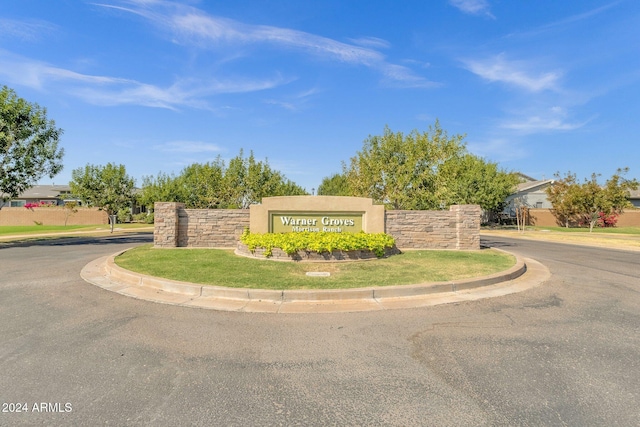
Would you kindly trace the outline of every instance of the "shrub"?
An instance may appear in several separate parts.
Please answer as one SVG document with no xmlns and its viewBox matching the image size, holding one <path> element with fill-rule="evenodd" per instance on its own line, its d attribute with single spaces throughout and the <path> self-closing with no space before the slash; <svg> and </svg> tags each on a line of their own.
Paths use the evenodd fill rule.
<svg viewBox="0 0 640 427">
<path fill-rule="evenodd" d="M 127 223 L 131 221 L 131 210 L 128 208 L 123 208 L 117 211 L 117 219 L 118 223 Z"/>
<path fill-rule="evenodd" d="M 612 213 L 608 214 L 601 212 L 600 211 L 598 219 L 597 224 L 600 227 L 615 227 L 617 223 L 617 221 L 619 217 L 616 213 Z"/>
<path fill-rule="evenodd" d="M 273 248 L 279 248 L 290 255 L 302 250 L 311 251 L 319 253 L 330 252 L 336 250 L 347 251 L 368 249 L 379 257 L 383 256 L 386 248 L 391 248 L 396 244 L 393 237 L 384 233 L 347 233 L 313 232 L 269 233 L 251 233 L 246 229 L 239 240 L 253 252 L 257 248 L 264 248 L 266 257 L 271 256 Z"/>
<path fill-rule="evenodd" d="M 154 213 L 152 212 L 147 213 L 141 212 L 143 213 L 139 213 L 132 216 L 132 222 L 139 223 L 153 224 L 154 222 Z"/>
</svg>

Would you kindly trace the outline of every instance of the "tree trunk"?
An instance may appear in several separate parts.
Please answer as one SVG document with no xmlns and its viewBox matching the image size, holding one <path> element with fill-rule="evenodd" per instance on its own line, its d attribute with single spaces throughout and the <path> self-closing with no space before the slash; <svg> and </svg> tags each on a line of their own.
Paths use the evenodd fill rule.
<svg viewBox="0 0 640 427">
<path fill-rule="evenodd" d="M 110 232 L 112 233 L 114 232 L 114 228 L 117 217 L 116 215 L 107 215 L 109 216 L 110 228 Z"/>
</svg>

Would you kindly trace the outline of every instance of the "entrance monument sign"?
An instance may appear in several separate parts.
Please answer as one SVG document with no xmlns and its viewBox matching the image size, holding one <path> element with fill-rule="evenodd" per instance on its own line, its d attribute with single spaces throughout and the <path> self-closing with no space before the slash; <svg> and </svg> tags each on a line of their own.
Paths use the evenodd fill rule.
<svg viewBox="0 0 640 427">
<path fill-rule="evenodd" d="M 333 232 L 337 233 L 350 232 L 356 233 L 362 231 L 369 233 L 384 233 L 384 223 L 385 213 L 383 205 L 374 205 L 370 198 L 330 196 L 284 196 L 263 198 L 261 204 L 250 206 L 250 232 L 259 233 L 306 232 Z"/>
<path fill-rule="evenodd" d="M 337 233 L 348 232 L 359 232 L 363 230 L 362 225 L 363 213 L 352 213 L 354 214 L 343 213 L 337 214 L 333 212 L 313 213 L 275 212 L 271 212 L 270 231 L 274 233 L 291 232 L 333 232 Z"/>
<path fill-rule="evenodd" d="M 186 247 L 236 248 L 240 236 L 248 227 L 251 233 L 322 231 L 326 228 L 335 233 L 356 232 L 363 231 L 367 233 L 386 233 L 394 237 L 397 247 L 401 249 L 435 249 L 480 250 L 480 234 L 481 208 L 476 205 L 453 205 L 447 210 L 423 211 L 385 210 L 383 205 L 374 205 L 372 200 L 367 198 L 328 196 L 263 197 L 261 204 L 251 205 L 250 209 L 186 209 L 184 203 L 166 202 L 156 202 L 155 207 L 154 246 L 159 248 Z"/>
</svg>

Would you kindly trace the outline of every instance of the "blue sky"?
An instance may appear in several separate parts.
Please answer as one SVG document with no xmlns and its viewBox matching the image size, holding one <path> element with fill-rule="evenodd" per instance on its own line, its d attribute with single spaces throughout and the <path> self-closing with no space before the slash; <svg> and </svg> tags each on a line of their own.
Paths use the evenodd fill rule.
<svg viewBox="0 0 640 427">
<path fill-rule="evenodd" d="M 143 176 L 181 171 L 188 164 L 236 156 L 242 147 L 307 189 L 316 188 L 324 177 L 341 171 L 341 161 L 349 161 L 369 135 L 381 135 L 386 124 L 394 131 L 426 130 L 437 119 L 448 134 L 465 134 L 469 150 L 508 169 L 540 179 L 571 171 L 583 179 L 596 172 L 607 178 L 619 167 L 631 167 L 629 177 L 640 177 L 640 3 L 636 0 L 602 1 L 414 0 L 272 0 L 197 1 L 121 0 L 19 0 L 0 4 L 0 84 L 13 88 L 21 97 L 47 108 L 48 114 L 64 132 L 61 143 L 65 150 L 65 170 L 55 178 L 42 180 L 41 184 L 69 182 L 72 170 L 87 164 L 123 163 L 140 185 Z"/>
</svg>

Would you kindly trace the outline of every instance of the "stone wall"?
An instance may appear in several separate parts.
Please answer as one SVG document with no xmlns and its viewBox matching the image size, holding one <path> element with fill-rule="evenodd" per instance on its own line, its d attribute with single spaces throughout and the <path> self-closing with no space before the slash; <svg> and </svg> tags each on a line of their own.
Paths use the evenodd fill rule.
<svg viewBox="0 0 640 427">
<path fill-rule="evenodd" d="M 451 206 L 449 211 L 444 210 L 436 211 L 426 211 L 404 210 L 386 211 L 386 232 L 395 238 L 397 247 L 401 249 L 452 249 L 475 250 L 480 248 L 480 230 L 481 208 L 476 205 L 461 205 L 457 206 Z"/>
<path fill-rule="evenodd" d="M 154 205 L 154 246 L 161 248 L 170 248 L 178 246 L 178 236 L 179 230 L 178 211 L 183 210 L 185 205 L 181 203 L 161 202 L 163 203 L 156 202 Z"/>
<path fill-rule="evenodd" d="M 39 207 L 30 209 L 23 207 L 3 207 L 0 211 L 0 226 L 32 226 L 37 224 L 46 225 L 65 225 L 65 220 L 67 225 L 89 225 L 108 224 L 108 219 L 106 212 L 93 208 L 78 208 L 78 212 L 72 213 L 62 207 Z"/>
<path fill-rule="evenodd" d="M 451 249 L 476 250 L 480 248 L 480 227 L 481 211 L 478 205 L 460 205 L 450 207 L 449 211 L 385 211 L 385 231 L 396 239 L 396 246 L 401 249 Z M 197 209 L 186 209 L 182 203 L 155 203 L 155 214 L 154 243 L 156 247 L 201 247 L 236 248 L 239 237 L 245 228 L 249 227 L 250 217 L 249 210 Z"/>
<path fill-rule="evenodd" d="M 239 237 L 245 228 L 249 227 L 249 210 L 233 209 L 186 209 L 182 203 L 156 203 L 154 209 L 155 224 L 154 229 L 154 246 L 159 247 L 199 247 L 222 248 L 236 248 Z"/>
</svg>

